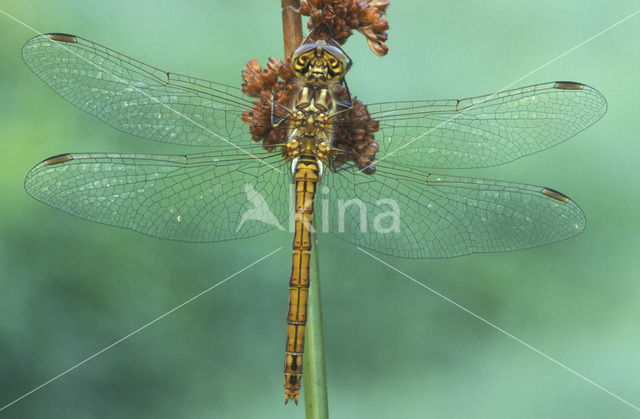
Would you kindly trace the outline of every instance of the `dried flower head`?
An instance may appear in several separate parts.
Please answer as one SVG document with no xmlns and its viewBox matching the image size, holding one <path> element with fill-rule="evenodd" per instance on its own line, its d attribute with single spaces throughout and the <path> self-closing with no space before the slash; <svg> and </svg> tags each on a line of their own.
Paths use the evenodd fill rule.
<svg viewBox="0 0 640 419">
<path fill-rule="evenodd" d="M 342 45 L 352 34 L 354 29 L 365 35 L 370 49 L 379 56 L 387 55 L 388 47 L 385 43 L 388 36 L 386 31 L 389 27 L 387 19 L 382 17 L 389 5 L 389 0 L 307 0 L 300 3 L 299 13 L 310 18 L 308 24 L 310 30 L 315 28 L 317 37 L 326 38 L 332 37 Z"/>
<path fill-rule="evenodd" d="M 294 75 L 289 63 L 271 57 L 267 64 L 267 68 L 263 70 L 257 60 L 253 59 L 248 62 L 242 73 L 243 80 L 242 91 L 249 96 L 257 99 L 253 104 L 252 109 L 243 111 L 241 119 L 250 126 L 253 142 L 263 141 L 263 146 L 267 151 L 272 151 L 275 145 L 283 143 L 286 139 L 288 128 L 287 122 L 274 126 L 272 121 L 278 121 L 286 115 L 286 109 L 292 101 L 297 89 L 294 83 Z M 272 106 L 272 99 L 275 99 L 276 105 Z M 272 118 L 272 107 L 274 114 Z"/>
<path fill-rule="evenodd" d="M 352 101 L 352 107 L 345 112 L 338 115 L 335 123 L 335 127 L 333 135 L 334 139 L 334 147 L 341 151 L 336 153 L 334 160 L 337 167 L 352 160 L 363 172 L 370 174 L 375 171 L 375 167 L 373 163 L 376 154 L 379 149 L 379 146 L 375 139 L 375 133 L 379 128 L 379 122 L 371 118 L 366 105 L 354 98 Z"/>
<path fill-rule="evenodd" d="M 249 125 L 253 141 L 262 141 L 264 149 L 271 151 L 286 142 L 289 131 L 289 123 L 287 113 L 305 81 L 296 78 L 290 64 L 290 57 L 286 62 L 271 58 L 263 70 L 257 60 L 253 59 L 248 62 L 242 73 L 243 80 L 242 91 L 249 96 L 256 98 L 251 109 L 243 111 L 242 120 Z M 386 19 L 381 18 L 389 4 L 388 0 L 308 0 L 301 3 L 299 13 L 310 17 L 309 27 L 315 29 L 314 35 L 315 39 L 327 39 L 331 37 L 341 44 L 345 42 L 355 29 L 363 33 L 367 38 L 370 47 L 377 55 L 385 55 L 389 49 L 386 44 L 388 24 Z M 376 170 L 373 162 L 379 147 L 375 139 L 375 133 L 379 128 L 379 123 L 371 117 L 365 105 L 356 99 L 351 98 L 343 84 L 331 84 L 332 97 L 342 102 L 352 102 L 351 108 L 335 113 L 332 133 L 334 152 L 332 156 L 336 167 L 352 161 L 365 173 L 372 173 Z"/>
</svg>

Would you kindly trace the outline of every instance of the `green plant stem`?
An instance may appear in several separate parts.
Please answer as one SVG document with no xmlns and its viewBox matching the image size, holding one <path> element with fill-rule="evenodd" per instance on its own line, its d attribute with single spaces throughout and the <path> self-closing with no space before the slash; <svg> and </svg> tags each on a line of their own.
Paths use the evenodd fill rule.
<svg viewBox="0 0 640 419">
<path fill-rule="evenodd" d="M 318 245 L 315 232 L 311 234 L 312 242 L 310 273 L 310 284 L 307 309 L 307 322 L 305 333 L 303 364 L 303 387 L 305 403 L 306 419 L 319 419 L 328 418 L 328 402 L 326 380 L 321 300 L 318 250 Z"/>
</svg>

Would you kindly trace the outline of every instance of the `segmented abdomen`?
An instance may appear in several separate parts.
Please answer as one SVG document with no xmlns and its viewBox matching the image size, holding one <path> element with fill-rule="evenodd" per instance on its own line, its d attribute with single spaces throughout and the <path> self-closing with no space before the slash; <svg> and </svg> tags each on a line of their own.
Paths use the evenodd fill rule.
<svg viewBox="0 0 640 419">
<path fill-rule="evenodd" d="M 292 399 L 297 405 L 302 376 L 302 359 L 304 348 L 304 336 L 306 320 L 307 299 L 309 290 L 309 267 L 311 247 L 311 229 L 313 214 L 313 203 L 317 186 L 320 181 L 320 175 L 318 163 L 314 156 L 299 156 L 299 158 L 294 170 L 295 192 L 295 208 L 296 212 L 295 225 L 295 233 L 293 245 L 292 267 L 289 286 L 289 307 L 287 319 L 287 335 L 284 372 L 285 380 L 285 403 Z"/>
</svg>

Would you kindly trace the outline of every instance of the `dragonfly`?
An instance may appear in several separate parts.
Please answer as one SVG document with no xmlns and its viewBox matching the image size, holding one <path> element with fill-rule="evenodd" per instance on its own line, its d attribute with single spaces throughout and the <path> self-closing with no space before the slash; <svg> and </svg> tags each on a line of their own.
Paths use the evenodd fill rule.
<svg viewBox="0 0 640 419">
<path fill-rule="evenodd" d="M 330 232 L 349 243 L 387 255 L 406 258 L 446 258 L 475 253 L 512 251 L 539 246 L 573 237 L 585 228 L 585 217 L 579 206 L 565 194 L 544 186 L 434 173 L 433 169 L 481 168 L 499 165 L 553 147 L 591 126 L 605 114 L 608 103 L 599 91 L 582 83 L 561 81 L 543 83 L 463 99 L 384 102 L 366 105 L 369 113 L 378 125 L 375 159 L 364 165 L 357 152 L 346 153 L 335 146 L 340 131 L 352 129 L 344 115 L 354 106 L 344 77 L 353 62 L 337 43 L 306 39 L 290 60 L 297 82 L 294 98 L 284 106 L 273 97 L 264 98 L 273 105 L 272 126 L 286 125 L 286 137 L 273 148 L 251 141 L 250 127 L 241 117 L 255 103 L 240 88 L 162 70 L 78 36 L 55 33 L 36 36 L 25 44 L 21 53 L 27 66 L 64 99 L 122 132 L 152 140 L 195 148 L 192 154 L 66 153 L 44 159 L 27 174 L 24 187 L 33 198 L 72 215 L 99 223 L 130 229 L 153 237 L 190 242 L 215 242 L 253 237 L 290 224 L 294 236 L 285 357 L 285 400 L 299 401 L 312 231 Z M 273 118 L 277 106 L 283 116 Z M 347 92 L 338 98 L 336 88 Z"/>
</svg>

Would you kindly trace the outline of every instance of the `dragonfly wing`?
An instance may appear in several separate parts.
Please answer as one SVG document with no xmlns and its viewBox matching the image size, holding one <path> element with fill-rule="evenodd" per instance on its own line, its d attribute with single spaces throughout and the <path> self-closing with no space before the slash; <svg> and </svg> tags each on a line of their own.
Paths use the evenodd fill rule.
<svg viewBox="0 0 640 419">
<path fill-rule="evenodd" d="M 22 55 L 27 66 L 50 87 L 73 104 L 121 131 L 148 139 L 184 145 L 203 146 L 224 144 L 248 133 L 248 126 L 239 119 L 243 109 L 251 109 L 251 101 L 245 98 L 240 90 L 229 86 L 160 70 L 88 40 L 73 35 L 57 34 L 47 34 L 34 37 L 23 46 Z"/>
<path fill-rule="evenodd" d="M 580 208 L 566 196 L 550 188 L 493 180 L 432 174 L 415 170 L 386 167 L 382 162 L 374 175 L 366 175 L 356 170 L 332 174 L 324 178 L 326 189 L 320 195 L 315 207 L 323 211 L 319 218 L 330 226 L 323 231 L 330 230 L 346 241 L 393 256 L 413 258 L 448 258 L 473 253 L 511 251 L 534 247 L 566 239 L 576 235 L 584 229 L 585 218 Z M 324 198 L 331 205 L 321 204 Z"/>
<path fill-rule="evenodd" d="M 28 193 L 39 201 L 76 216 L 100 223 L 127 228 L 155 237 L 194 242 L 207 242 L 249 237 L 277 228 L 283 228 L 282 223 L 287 221 L 288 188 L 289 180 L 279 155 L 264 156 L 264 161 L 249 156 L 239 157 L 236 149 L 230 149 L 228 153 L 223 152 L 182 155 L 119 154 L 111 153 L 64 154 L 44 160 L 30 171 L 25 180 L 25 187 Z"/>
<path fill-rule="evenodd" d="M 544 150 L 568 139 L 590 126 L 605 114 L 607 107 L 606 99 L 596 90 L 586 85 L 573 82 L 550 82 L 467 99 L 380 103 L 367 106 L 372 117 L 380 121 L 380 131 L 376 138 L 381 148 L 376 159 L 395 161 L 431 168 L 471 168 L 495 166 Z"/>
</svg>

